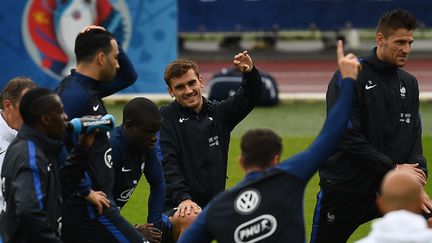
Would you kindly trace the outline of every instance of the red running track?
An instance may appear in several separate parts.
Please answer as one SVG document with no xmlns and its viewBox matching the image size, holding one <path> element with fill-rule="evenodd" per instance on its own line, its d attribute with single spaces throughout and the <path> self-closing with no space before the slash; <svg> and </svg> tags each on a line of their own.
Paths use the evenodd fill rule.
<svg viewBox="0 0 432 243">
<path fill-rule="evenodd" d="M 274 76 L 278 83 L 279 89 L 281 93 L 325 93 L 328 82 L 337 68 L 336 60 L 315 60 L 309 61 L 305 60 L 299 61 L 265 61 L 255 60 L 255 64 L 259 69 L 269 73 Z M 419 82 L 420 92 L 432 92 L 432 60 L 409 60 L 408 64 L 406 65 L 405 70 L 416 76 Z M 203 77 L 205 83 L 211 78 L 214 73 L 218 72 L 223 68 L 232 66 L 232 62 L 222 62 L 200 61 L 199 63 L 200 71 Z"/>
</svg>

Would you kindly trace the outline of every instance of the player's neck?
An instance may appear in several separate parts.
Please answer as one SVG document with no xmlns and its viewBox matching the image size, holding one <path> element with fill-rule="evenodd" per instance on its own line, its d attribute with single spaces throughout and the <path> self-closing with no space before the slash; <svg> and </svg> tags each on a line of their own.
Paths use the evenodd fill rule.
<svg viewBox="0 0 432 243">
<path fill-rule="evenodd" d="M 244 170 L 244 172 L 246 175 L 254 172 L 260 172 L 264 170 L 260 167 L 256 166 L 250 166 L 252 167 L 243 168 Z"/>
<path fill-rule="evenodd" d="M 80 73 L 80 74 L 91 78 L 95 80 L 97 80 L 99 79 L 99 75 L 98 68 L 93 67 L 91 64 L 85 63 L 87 64 L 78 64 L 76 68 L 76 72 Z"/>
</svg>

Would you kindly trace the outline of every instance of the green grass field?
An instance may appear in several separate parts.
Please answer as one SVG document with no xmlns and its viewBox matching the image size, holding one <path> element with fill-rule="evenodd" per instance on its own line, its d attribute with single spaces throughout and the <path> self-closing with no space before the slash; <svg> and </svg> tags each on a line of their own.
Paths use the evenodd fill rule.
<svg viewBox="0 0 432 243">
<path fill-rule="evenodd" d="M 253 128 L 269 128 L 275 131 L 283 138 L 284 144 L 284 149 L 282 158 L 286 158 L 305 149 L 313 140 L 319 132 L 325 118 L 325 106 L 324 102 L 288 102 L 280 105 L 274 108 L 257 108 L 233 131 L 231 139 L 228 166 L 228 177 L 227 186 L 228 188 L 234 185 L 244 176 L 238 165 L 237 160 L 239 153 L 239 144 L 240 136 L 246 131 Z M 148 184 L 145 179 L 143 179 L 134 193 L 131 200 L 121 212 L 131 223 L 142 223 L 146 220 L 147 212 Z M 425 155 L 428 160 L 432 160 L 432 103 L 424 103 L 421 104 L 421 109 L 423 124 L 423 146 Z M 304 209 L 307 237 L 308 239 L 310 233 L 314 207 L 316 202 L 315 197 L 319 190 L 318 181 L 318 177 L 316 174 L 308 184 L 305 194 L 304 203 L 305 201 Z M 348 242 L 353 242 L 365 236 L 369 232 L 370 224 L 365 224 L 358 229 L 353 235 Z M 116 116 L 118 125 L 121 121 L 121 113 L 122 105 L 109 105 L 108 111 Z M 427 188 L 427 193 L 432 194 L 432 186 L 429 184 Z"/>
</svg>

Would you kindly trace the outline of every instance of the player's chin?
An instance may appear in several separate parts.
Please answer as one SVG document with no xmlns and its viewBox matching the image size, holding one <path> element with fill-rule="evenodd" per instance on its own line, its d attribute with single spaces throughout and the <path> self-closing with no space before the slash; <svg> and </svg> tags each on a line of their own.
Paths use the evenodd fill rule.
<svg viewBox="0 0 432 243">
<path fill-rule="evenodd" d="M 406 57 L 397 57 L 395 61 L 395 65 L 398 67 L 404 67 L 407 63 L 408 58 Z"/>
<path fill-rule="evenodd" d="M 193 100 L 191 96 L 189 99 L 185 100 L 184 101 L 184 106 L 190 109 L 196 109 L 194 108 L 198 107 L 199 103 L 199 100 L 197 98 L 193 98 Z"/>
</svg>

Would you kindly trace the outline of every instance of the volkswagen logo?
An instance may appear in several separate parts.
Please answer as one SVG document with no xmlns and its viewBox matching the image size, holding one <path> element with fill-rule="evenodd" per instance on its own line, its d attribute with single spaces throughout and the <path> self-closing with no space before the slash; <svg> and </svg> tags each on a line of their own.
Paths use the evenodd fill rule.
<svg viewBox="0 0 432 243">
<path fill-rule="evenodd" d="M 234 203 L 234 207 L 237 212 L 241 214 L 246 215 L 251 213 L 254 212 L 259 205 L 261 200 L 261 197 L 259 191 L 255 189 L 251 188 L 246 188 L 248 189 L 243 190 L 237 197 Z"/>
</svg>

